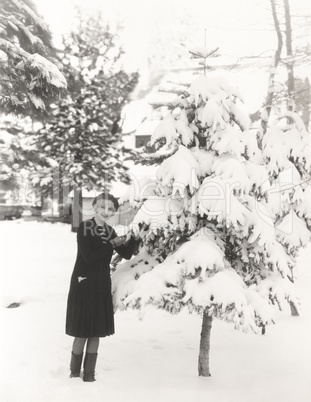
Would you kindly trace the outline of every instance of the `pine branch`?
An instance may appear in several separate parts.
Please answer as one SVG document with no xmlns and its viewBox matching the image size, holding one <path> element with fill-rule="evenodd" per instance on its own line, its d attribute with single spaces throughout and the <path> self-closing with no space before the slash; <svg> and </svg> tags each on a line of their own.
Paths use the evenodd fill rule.
<svg viewBox="0 0 311 402">
<path fill-rule="evenodd" d="M 169 80 L 167 82 L 177 86 L 180 86 L 185 87 L 185 91 L 186 90 L 191 86 L 191 82 L 190 81 L 188 82 L 181 82 Z"/>
<path fill-rule="evenodd" d="M 179 107 L 182 108 L 186 107 L 185 106 L 184 104 L 181 100 L 178 100 L 174 101 L 170 101 L 152 102 L 148 103 L 155 108 L 153 109 L 156 109 L 165 106 L 170 110 L 172 110 Z"/>
<path fill-rule="evenodd" d="M 151 154 L 145 153 L 140 154 L 135 162 L 135 164 L 147 165 L 160 164 L 162 161 L 175 154 L 175 153 L 178 149 L 178 145 L 176 145 L 166 150 L 161 152 Z"/>
<path fill-rule="evenodd" d="M 175 88 L 169 88 L 161 87 L 160 89 L 159 87 L 159 92 L 168 93 L 176 94 L 176 95 L 185 97 L 189 95 L 188 91 L 186 90 Z"/>
<path fill-rule="evenodd" d="M 204 58 L 211 57 L 213 54 L 214 56 L 212 57 L 216 57 L 215 54 L 219 49 L 219 47 L 216 48 L 212 50 L 208 53 L 204 55 Z M 202 58 L 203 56 L 195 52 L 190 50 L 189 52 L 192 56 L 191 58 L 197 59 L 198 58 Z"/>
<path fill-rule="evenodd" d="M 33 22 L 37 25 L 44 31 L 49 31 L 48 25 L 44 22 L 42 18 L 37 15 L 31 8 L 24 3 L 20 1 L 16 0 L 6 0 L 12 3 L 23 15 L 24 13 L 31 18 Z"/>
</svg>

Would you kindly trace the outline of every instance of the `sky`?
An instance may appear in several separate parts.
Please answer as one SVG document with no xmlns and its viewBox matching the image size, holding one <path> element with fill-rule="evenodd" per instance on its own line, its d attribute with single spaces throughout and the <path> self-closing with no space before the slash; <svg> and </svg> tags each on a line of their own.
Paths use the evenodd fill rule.
<svg viewBox="0 0 311 402">
<path fill-rule="evenodd" d="M 178 42 L 184 42 L 185 47 L 203 46 L 205 41 L 207 46 L 211 48 L 220 47 L 221 54 L 236 57 L 258 54 L 276 47 L 276 35 L 273 28 L 269 0 L 191 0 L 130 0 L 55 0 L 51 1 L 41 0 L 35 0 L 41 13 L 49 24 L 57 42 L 59 41 L 60 35 L 70 29 L 73 13 L 74 4 L 78 4 L 86 10 L 93 11 L 101 9 L 105 19 L 112 22 L 121 21 L 124 27 L 122 39 L 128 57 L 127 62 L 133 69 L 146 67 L 146 58 L 154 57 L 156 42 L 160 39 L 161 48 L 159 52 L 173 53 Z M 290 5 L 293 12 L 297 10 L 305 14 L 311 15 L 309 0 L 290 0 Z M 149 61 L 149 66 L 153 63 Z"/>
</svg>

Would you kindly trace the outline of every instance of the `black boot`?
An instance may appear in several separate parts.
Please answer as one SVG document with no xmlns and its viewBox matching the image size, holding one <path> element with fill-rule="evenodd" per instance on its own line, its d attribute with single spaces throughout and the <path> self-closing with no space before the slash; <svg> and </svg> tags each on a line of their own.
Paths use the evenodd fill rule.
<svg viewBox="0 0 311 402">
<path fill-rule="evenodd" d="M 94 382 L 95 380 L 95 376 L 94 378 L 95 373 L 95 369 L 97 357 L 98 354 L 96 353 L 90 353 L 86 352 L 86 353 L 83 365 L 84 369 L 83 376 L 83 381 L 88 382 Z"/>
<path fill-rule="evenodd" d="M 76 355 L 72 352 L 71 356 L 70 367 L 71 375 L 70 373 L 70 378 L 75 378 L 80 376 L 81 365 L 82 363 L 83 353 L 79 354 L 81 355 Z"/>
</svg>

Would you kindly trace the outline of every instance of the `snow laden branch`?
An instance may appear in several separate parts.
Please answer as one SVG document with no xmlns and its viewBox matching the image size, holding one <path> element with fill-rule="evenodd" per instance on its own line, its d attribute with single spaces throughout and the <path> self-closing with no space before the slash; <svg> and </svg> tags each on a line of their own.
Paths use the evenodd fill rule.
<svg viewBox="0 0 311 402">
<path fill-rule="evenodd" d="M 143 259 L 137 264 L 138 258 L 131 263 L 127 262 L 121 265 L 119 269 L 113 277 L 113 285 L 115 301 L 117 303 L 123 300 L 123 306 L 129 306 L 142 307 L 150 303 L 155 304 L 174 313 L 178 312 L 182 306 L 186 306 L 191 310 L 202 311 L 207 308 L 221 318 L 225 318 L 229 321 L 233 321 L 237 328 L 250 329 L 257 331 L 257 322 L 268 323 L 274 321 L 274 312 L 270 305 L 264 302 L 256 295 L 256 291 L 248 289 L 239 276 L 229 265 L 225 258 L 224 253 L 212 238 L 199 234 L 181 246 L 175 254 L 169 257 L 162 263 L 155 263 L 153 258 L 149 264 L 145 264 Z M 130 263 L 133 269 L 129 268 Z M 141 272 L 146 272 L 142 276 Z"/>
<path fill-rule="evenodd" d="M 46 114 L 47 106 L 61 94 L 62 90 L 67 87 L 66 79 L 59 69 L 60 63 L 55 60 L 52 50 L 51 34 L 46 24 L 38 14 L 34 3 L 14 0 L 7 0 L 0 9 L 0 51 L 1 55 L 0 72 L 0 84 L 1 88 L 0 105 L 4 114 L 12 113 L 39 118 Z"/>
<path fill-rule="evenodd" d="M 18 12 L 24 13 L 29 17 L 30 17 L 35 24 L 39 26 L 43 31 L 47 31 L 48 29 L 48 27 L 46 23 L 26 4 L 21 1 L 17 0 L 8 0 L 20 11 Z"/>
<path fill-rule="evenodd" d="M 209 48 L 203 47 L 196 47 L 189 50 L 189 53 L 193 56 L 190 58 L 196 58 L 194 59 L 203 58 L 205 59 L 212 56 L 215 57 L 220 56 L 216 53 L 219 49 L 219 47 L 216 48 L 212 50 L 207 49 Z"/>
<path fill-rule="evenodd" d="M 148 165 L 159 164 L 165 160 L 167 158 L 173 155 L 178 149 L 178 148 L 177 144 L 171 146 L 171 147 L 167 149 L 162 149 L 155 154 L 143 152 L 139 154 L 135 162 L 135 164 Z"/>
<path fill-rule="evenodd" d="M 150 105 L 155 109 L 160 108 L 164 106 L 168 108 L 169 110 L 173 110 L 177 108 L 181 108 L 184 107 L 184 103 L 182 100 L 178 99 L 174 101 L 158 101 L 150 102 Z"/>
<path fill-rule="evenodd" d="M 17 46 L 12 44 L 8 41 L 0 38 L 0 49 L 9 56 L 13 57 L 16 60 L 20 60 L 16 65 L 16 69 L 23 71 L 27 68 L 31 71 L 35 72 L 36 70 L 39 75 L 36 79 L 42 79 L 46 80 L 47 84 L 54 86 L 58 88 L 66 88 L 67 84 L 64 76 L 55 65 L 48 60 L 37 53 L 31 54 L 25 51 Z M 35 77 L 31 84 L 30 89 L 33 89 L 35 86 Z"/>
<path fill-rule="evenodd" d="M 182 94 L 177 101 L 162 102 L 154 103 L 155 107 L 166 106 L 173 111 L 177 109 L 181 110 L 175 118 L 170 112 L 159 124 L 152 135 L 151 146 L 164 139 L 166 146 L 170 146 L 173 141 L 175 140 L 186 146 L 190 144 L 196 134 L 201 131 L 202 135 L 206 136 L 210 133 L 217 131 L 218 126 L 223 130 L 229 122 L 231 124 L 235 123 L 242 131 L 248 130 L 250 124 L 250 120 L 242 111 L 236 103 L 237 99 L 243 101 L 242 96 L 238 89 L 233 87 L 224 79 L 219 77 L 211 80 L 204 76 L 198 76 L 188 88 L 184 84 L 178 92 L 178 86 L 174 86 L 167 89 L 167 92 L 173 91 L 175 94 L 179 92 Z"/>
</svg>

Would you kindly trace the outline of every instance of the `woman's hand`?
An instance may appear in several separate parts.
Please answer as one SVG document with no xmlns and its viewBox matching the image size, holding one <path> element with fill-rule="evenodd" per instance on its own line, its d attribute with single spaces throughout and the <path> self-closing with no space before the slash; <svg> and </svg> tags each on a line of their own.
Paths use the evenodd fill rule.
<svg viewBox="0 0 311 402">
<path fill-rule="evenodd" d="M 111 242 L 110 243 L 112 244 L 113 248 L 121 246 L 127 243 L 127 236 L 118 236 L 109 241 Z"/>
</svg>

